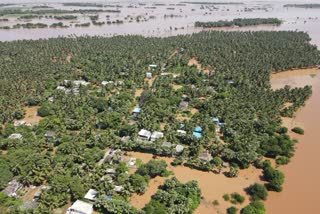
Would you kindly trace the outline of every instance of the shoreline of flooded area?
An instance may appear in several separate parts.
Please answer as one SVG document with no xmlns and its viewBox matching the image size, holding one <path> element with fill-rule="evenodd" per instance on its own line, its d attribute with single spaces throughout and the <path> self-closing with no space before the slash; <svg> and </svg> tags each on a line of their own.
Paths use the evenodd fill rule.
<svg viewBox="0 0 320 214">
<path fill-rule="evenodd" d="M 320 162 L 320 157 L 318 153 L 320 150 L 320 145 L 318 141 L 320 135 L 318 122 L 320 118 L 319 110 L 320 108 L 320 77 L 318 73 L 314 78 L 312 86 L 313 86 L 313 93 L 303 108 L 299 109 L 291 123 L 289 128 L 291 128 L 297 124 L 301 125 L 305 130 L 305 135 L 298 135 L 291 132 L 290 135 L 299 140 L 294 156 L 289 164 L 285 166 L 281 166 L 280 170 L 284 172 L 285 176 L 285 181 L 283 187 L 283 191 L 279 193 L 270 192 L 268 200 L 266 202 L 266 206 L 268 213 L 278 214 L 285 213 L 297 214 L 304 213 L 313 213 L 317 208 L 319 200 L 320 187 L 317 184 L 320 178 L 320 173 L 315 169 L 314 164 Z M 287 81 L 288 77 L 283 80 Z"/>
</svg>

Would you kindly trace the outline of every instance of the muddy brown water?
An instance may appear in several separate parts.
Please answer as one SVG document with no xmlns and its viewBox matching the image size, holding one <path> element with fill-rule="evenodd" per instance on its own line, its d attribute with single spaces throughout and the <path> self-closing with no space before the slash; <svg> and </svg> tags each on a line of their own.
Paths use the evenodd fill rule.
<svg viewBox="0 0 320 214">
<path fill-rule="evenodd" d="M 305 135 L 301 136 L 291 133 L 293 137 L 299 140 L 296 151 L 294 156 L 289 164 L 279 168 L 284 172 L 286 177 L 284 185 L 284 190 L 280 193 L 271 193 L 266 203 L 268 213 L 276 214 L 287 213 L 293 214 L 310 213 L 317 213 L 318 207 L 320 200 L 320 184 L 319 186 L 320 174 L 317 165 L 320 161 L 320 145 L 319 141 L 320 137 L 320 126 L 318 122 L 320 118 L 319 110 L 320 108 L 320 75 L 318 74 L 309 84 L 313 84 L 313 94 L 307 102 L 306 106 L 300 109 L 296 114 L 294 120 L 286 124 L 291 128 L 297 124 L 301 126 L 305 129 Z M 283 78 L 283 83 L 287 84 L 289 79 L 294 79 L 295 84 L 293 86 L 300 84 L 294 75 Z M 299 76 L 302 80 L 307 76 Z"/>
</svg>

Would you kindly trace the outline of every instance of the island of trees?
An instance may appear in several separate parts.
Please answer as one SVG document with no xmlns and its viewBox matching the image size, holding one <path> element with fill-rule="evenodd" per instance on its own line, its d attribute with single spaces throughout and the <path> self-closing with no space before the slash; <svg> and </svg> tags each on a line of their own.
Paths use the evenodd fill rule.
<svg viewBox="0 0 320 214">
<path fill-rule="evenodd" d="M 119 36 L 110 38 L 96 37 L 76 37 L 29 41 L 0 42 L 0 190 L 7 190 L 0 194 L 0 213 L 49 213 L 70 203 L 85 199 L 85 195 L 91 188 L 97 192 L 97 200 L 90 203 L 96 211 L 112 213 L 133 213 L 142 212 L 129 204 L 132 194 L 142 194 L 147 190 L 150 179 L 157 177 L 168 177 L 166 182 L 142 209 L 145 213 L 188 213 L 192 213 L 200 203 L 201 193 L 197 182 L 180 183 L 168 170 L 166 161 L 156 160 L 144 163 L 138 160 L 134 164 L 135 170 L 129 169 L 133 157 L 126 155 L 132 151 L 150 153 L 155 156 L 176 157 L 171 165 L 181 165 L 210 173 L 223 173 L 230 178 L 238 176 L 238 171 L 251 165 L 262 170 L 266 184 L 252 184 L 248 189 L 252 202 L 242 209 L 241 213 L 266 213 L 262 201 L 267 198 L 267 191 L 281 191 L 285 176 L 268 159 L 275 159 L 277 164 L 286 164 L 294 154 L 296 140 L 292 140 L 281 123 L 281 116 L 290 117 L 295 110 L 304 105 L 312 91 L 310 86 L 272 90 L 270 84 L 270 74 L 294 68 L 303 68 L 319 65 L 320 55 L 316 47 L 309 43 L 310 38 L 305 32 L 208 32 L 164 38 L 146 38 L 139 36 Z M 32 185 L 41 191 L 30 208 L 22 196 Z M 38 121 L 28 123 L 26 115 L 30 109 L 36 109 Z M 14 184 L 21 188 L 12 198 L 7 188 Z M 242 195 L 231 193 L 231 200 L 235 203 L 242 203 Z M 234 213 L 236 208 L 229 207 L 228 213 Z M 190 65 L 190 60 L 202 66 Z"/>
<path fill-rule="evenodd" d="M 289 8 L 287 7 L 303 8 L 320 8 L 320 4 L 285 4 L 284 7 L 285 7 Z"/>
<path fill-rule="evenodd" d="M 276 18 L 242 18 L 244 19 L 238 18 L 240 19 L 234 19 L 231 21 L 223 21 L 223 20 L 212 22 L 195 22 L 195 27 L 211 28 L 218 27 L 230 27 L 234 26 L 241 27 L 247 26 L 266 25 L 281 25 L 282 21 Z"/>
</svg>

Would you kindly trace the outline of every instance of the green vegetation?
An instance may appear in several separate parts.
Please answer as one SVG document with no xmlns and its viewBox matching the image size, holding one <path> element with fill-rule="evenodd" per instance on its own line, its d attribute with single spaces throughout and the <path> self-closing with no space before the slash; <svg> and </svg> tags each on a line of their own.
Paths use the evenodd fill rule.
<svg viewBox="0 0 320 214">
<path fill-rule="evenodd" d="M 268 192 L 265 186 L 261 184 L 256 183 L 252 185 L 248 188 L 248 194 L 252 195 L 251 196 L 251 199 L 254 200 L 266 200 L 268 195 Z"/>
<path fill-rule="evenodd" d="M 217 200 L 215 200 L 211 203 L 215 206 L 218 206 L 219 205 L 219 201 Z"/>
<path fill-rule="evenodd" d="M 266 212 L 266 210 L 263 203 L 259 201 L 255 201 L 253 202 L 252 202 L 247 206 L 242 209 L 241 210 L 240 214 L 265 214 Z"/>
<path fill-rule="evenodd" d="M 294 152 L 294 143 L 280 123 L 285 103 L 292 103 L 292 111 L 303 105 L 311 93 L 311 87 L 294 89 L 288 88 L 277 90 L 270 89 L 270 72 L 313 66 L 319 64 L 320 55 L 315 46 L 309 44 L 310 37 L 304 32 L 202 32 L 197 34 L 164 38 L 146 38 L 139 36 L 121 36 L 109 38 L 97 37 L 76 37 L 29 41 L 0 42 L 0 148 L 7 153 L 0 156 L 0 190 L 4 189 L 14 177 L 25 186 L 46 184 L 51 187 L 42 192 L 38 207 L 33 212 L 46 213 L 83 197 L 89 189 L 94 188 L 99 192 L 99 198 L 95 206 L 96 210 L 120 213 L 125 210 L 131 213 L 139 212 L 127 203 L 132 193 L 141 194 L 146 191 L 150 177 L 169 175 L 165 162 L 154 160 L 138 167 L 136 173 L 128 173 L 128 166 L 121 158 L 124 154 L 116 153 L 112 159 L 100 162 L 107 149 L 146 152 L 156 155 L 177 156 L 176 164 L 182 164 L 205 171 L 219 173 L 225 161 L 231 166 L 226 175 L 230 177 L 237 176 L 239 170 L 254 164 L 264 169 L 264 177 L 268 182 L 266 187 L 270 190 L 281 191 L 284 178 L 282 173 L 271 167 L 270 161 L 260 162 L 263 157 L 279 158 L 284 157 L 291 158 Z M 144 209 L 148 213 L 173 213 L 179 208 L 189 214 L 199 205 L 200 191 L 196 182 L 182 184 L 170 178 Z M 31 107 L 38 106 L 38 114 L 43 117 L 36 126 L 14 126 L 15 120 L 24 118 L 24 113 Z M 137 139 L 139 129 L 163 132 L 164 137 L 153 142 Z M 209 74 L 187 64 L 194 57 L 202 67 L 210 70 Z M 202 128 L 202 137 L 197 138 L 191 134 L 198 125 Z M 12 133 L 19 133 L 24 138 L 18 139 L 8 138 Z M 141 109 L 141 113 L 133 115 L 132 111 L 138 105 Z M 189 102 L 186 109 L 179 108 L 181 101 Z M 155 77 L 147 82 L 145 78 L 148 71 Z M 242 198 L 236 195 L 231 200 L 241 204 Z M 184 150 L 177 155 L 176 145 L 182 145 Z M 46 132 L 55 132 L 55 138 L 47 138 Z M 86 84 L 78 86 L 73 80 L 83 80 Z M 254 203 L 244 210 L 258 209 Z M 219 117 L 220 125 L 213 121 L 213 117 Z M 168 71 L 169 75 L 160 75 L 163 69 Z M 176 133 L 178 129 L 183 129 L 185 134 Z M 116 191 L 115 187 L 123 186 L 122 191 Z M 106 170 L 116 171 L 110 176 Z M 106 196 L 112 196 L 112 200 L 107 200 Z M 156 65 L 152 70 L 149 65 Z"/>
<path fill-rule="evenodd" d="M 39 15 L 58 14 L 71 14 L 78 13 L 82 14 L 93 13 L 99 13 L 104 12 L 115 13 L 119 13 L 122 11 L 118 10 L 109 10 L 93 9 L 89 9 L 83 10 L 85 9 L 77 10 L 67 10 L 53 9 L 35 10 L 31 10 L 13 9 L 2 9 L 4 10 L 0 10 L 0 16 L 7 15 Z"/>
<path fill-rule="evenodd" d="M 270 166 L 265 168 L 264 167 L 263 174 L 264 178 L 269 182 L 266 184 L 267 189 L 271 191 L 281 192 L 282 190 L 282 185 L 284 182 L 284 174 L 278 170 L 275 169 Z"/>
<path fill-rule="evenodd" d="M 162 161 L 152 160 L 146 164 L 139 167 L 136 173 L 140 174 L 141 176 L 145 176 L 147 175 L 153 178 L 157 176 L 164 176 L 168 175 L 168 171 L 166 169 L 167 165 L 165 161 L 161 160 Z"/>
<path fill-rule="evenodd" d="M 247 26 L 264 25 L 266 24 L 279 25 L 283 22 L 282 21 L 276 18 L 245 18 L 243 19 L 234 19 L 231 21 L 222 21 L 210 22 L 195 22 L 195 27 L 211 28 L 216 27 L 227 27 L 236 26 L 240 27 Z"/>
<path fill-rule="evenodd" d="M 30 28 L 28 29 L 33 28 L 47 28 L 48 26 L 47 24 L 41 23 L 28 23 L 24 24 L 17 24 L 12 27 L 13 29 L 20 28 Z"/>
<path fill-rule="evenodd" d="M 33 6 L 32 9 L 46 9 L 53 8 L 53 7 L 46 5 L 36 5 L 38 6 Z"/>
<path fill-rule="evenodd" d="M 137 209 L 127 203 L 126 201 L 118 199 L 114 199 L 110 200 L 105 197 L 100 197 L 95 203 L 95 205 L 96 209 L 103 213 L 114 214 L 124 213 L 129 214 L 134 214 L 138 213 Z"/>
<path fill-rule="evenodd" d="M 278 157 L 276 160 L 276 164 L 279 165 L 285 165 L 289 163 L 290 161 L 290 159 L 289 158 L 285 156 L 280 156 L 282 157 Z"/>
<path fill-rule="evenodd" d="M 44 16 L 34 15 L 23 15 L 18 18 L 20 19 L 32 19 L 37 18 L 41 18 Z"/>
<path fill-rule="evenodd" d="M 234 192 L 236 193 L 232 193 L 231 195 L 231 199 L 230 202 L 233 204 L 242 204 L 245 200 L 244 196 L 240 195 L 241 194 Z"/>
<path fill-rule="evenodd" d="M 63 24 L 63 22 L 57 22 L 59 23 L 54 23 L 50 25 L 50 28 L 68 28 L 68 26 Z"/>
<path fill-rule="evenodd" d="M 227 214 L 236 214 L 238 210 L 236 207 L 232 206 L 227 209 Z"/>
<path fill-rule="evenodd" d="M 82 3 L 76 2 L 72 3 L 72 2 L 70 3 L 63 3 L 63 6 L 68 6 L 83 7 L 103 7 L 103 4 L 91 3 Z"/>
<path fill-rule="evenodd" d="M 289 7 L 304 8 L 320 8 L 320 4 L 287 4 L 283 6 L 285 7 Z"/>
<path fill-rule="evenodd" d="M 13 197 L 9 197 L 4 193 L 0 192 L 0 209 L 1 213 L 2 211 L 1 207 L 5 207 L 7 208 L 12 207 L 16 208 L 22 204 L 22 203 L 21 199 L 18 199 Z"/>
<path fill-rule="evenodd" d="M 225 201 L 230 201 L 230 195 L 229 194 L 225 194 L 222 196 Z"/>
<path fill-rule="evenodd" d="M 292 127 L 292 131 L 298 134 L 303 135 L 304 135 L 304 130 L 302 128 L 298 127 L 294 127 L 293 129 Z"/>
<path fill-rule="evenodd" d="M 61 20 L 75 20 L 79 17 L 72 15 L 64 15 L 62 16 L 54 16 L 54 19 Z"/>
<path fill-rule="evenodd" d="M 90 22 L 87 23 L 75 24 L 76 27 L 89 27 L 91 25 Z"/>
<path fill-rule="evenodd" d="M 166 180 L 163 186 L 162 185 L 156 194 L 152 196 L 152 200 L 143 208 L 146 214 L 163 213 L 163 214 L 168 213 L 191 213 L 197 208 L 200 203 L 201 196 L 201 192 L 196 181 L 191 181 L 187 183 L 183 184 L 178 181 L 174 176 L 173 178 Z"/>
</svg>

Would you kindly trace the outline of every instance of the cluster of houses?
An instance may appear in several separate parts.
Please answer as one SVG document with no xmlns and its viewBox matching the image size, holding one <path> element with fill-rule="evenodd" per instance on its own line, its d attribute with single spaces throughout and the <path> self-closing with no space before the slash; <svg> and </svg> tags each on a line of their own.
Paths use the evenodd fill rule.
<svg viewBox="0 0 320 214">
<path fill-rule="evenodd" d="M 117 81 L 102 81 L 101 84 L 103 87 L 110 86 L 110 85 L 119 86 L 123 85 L 125 83 L 121 80 Z"/>
<path fill-rule="evenodd" d="M 150 131 L 143 129 L 141 129 L 138 134 L 138 139 L 140 140 L 149 141 L 153 142 L 164 137 L 164 136 L 163 132 L 155 131 L 151 133 Z"/>
<path fill-rule="evenodd" d="M 55 89 L 58 90 L 60 90 L 65 92 L 67 94 L 72 92 L 74 94 L 79 94 L 80 90 L 80 86 L 86 86 L 90 85 L 90 83 L 86 81 L 82 80 L 76 80 L 72 81 L 68 80 L 64 80 L 64 82 L 63 86 L 59 86 Z"/>
<path fill-rule="evenodd" d="M 98 199 L 99 193 L 97 190 L 93 189 L 89 189 L 89 191 L 85 194 L 84 199 L 85 199 L 91 202 L 91 203 L 80 200 L 75 201 L 67 210 L 66 214 L 92 214 L 93 212 L 93 205 L 92 203 Z M 122 156 L 122 153 L 120 149 L 109 149 L 105 154 L 103 158 L 99 161 L 99 165 L 103 164 L 103 163 L 107 162 L 111 164 L 115 162 L 126 162 L 128 167 L 134 167 L 136 163 L 136 158 Z M 115 178 L 116 170 L 115 168 L 109 168 L 105 170 L 105 175 L 100 179 L 101 181 L 106 180 L 111 183 L 113 183 L 113 179 Z M 113 190 L 118 193 L 119 193 L 123 192 L 124 188 L 123 186 L 119 185 L 114 185 L 114 189 Z M 106 198 L 108 199 L 112 199 L 113 195 L 107 195 Z"/>
</svg>

